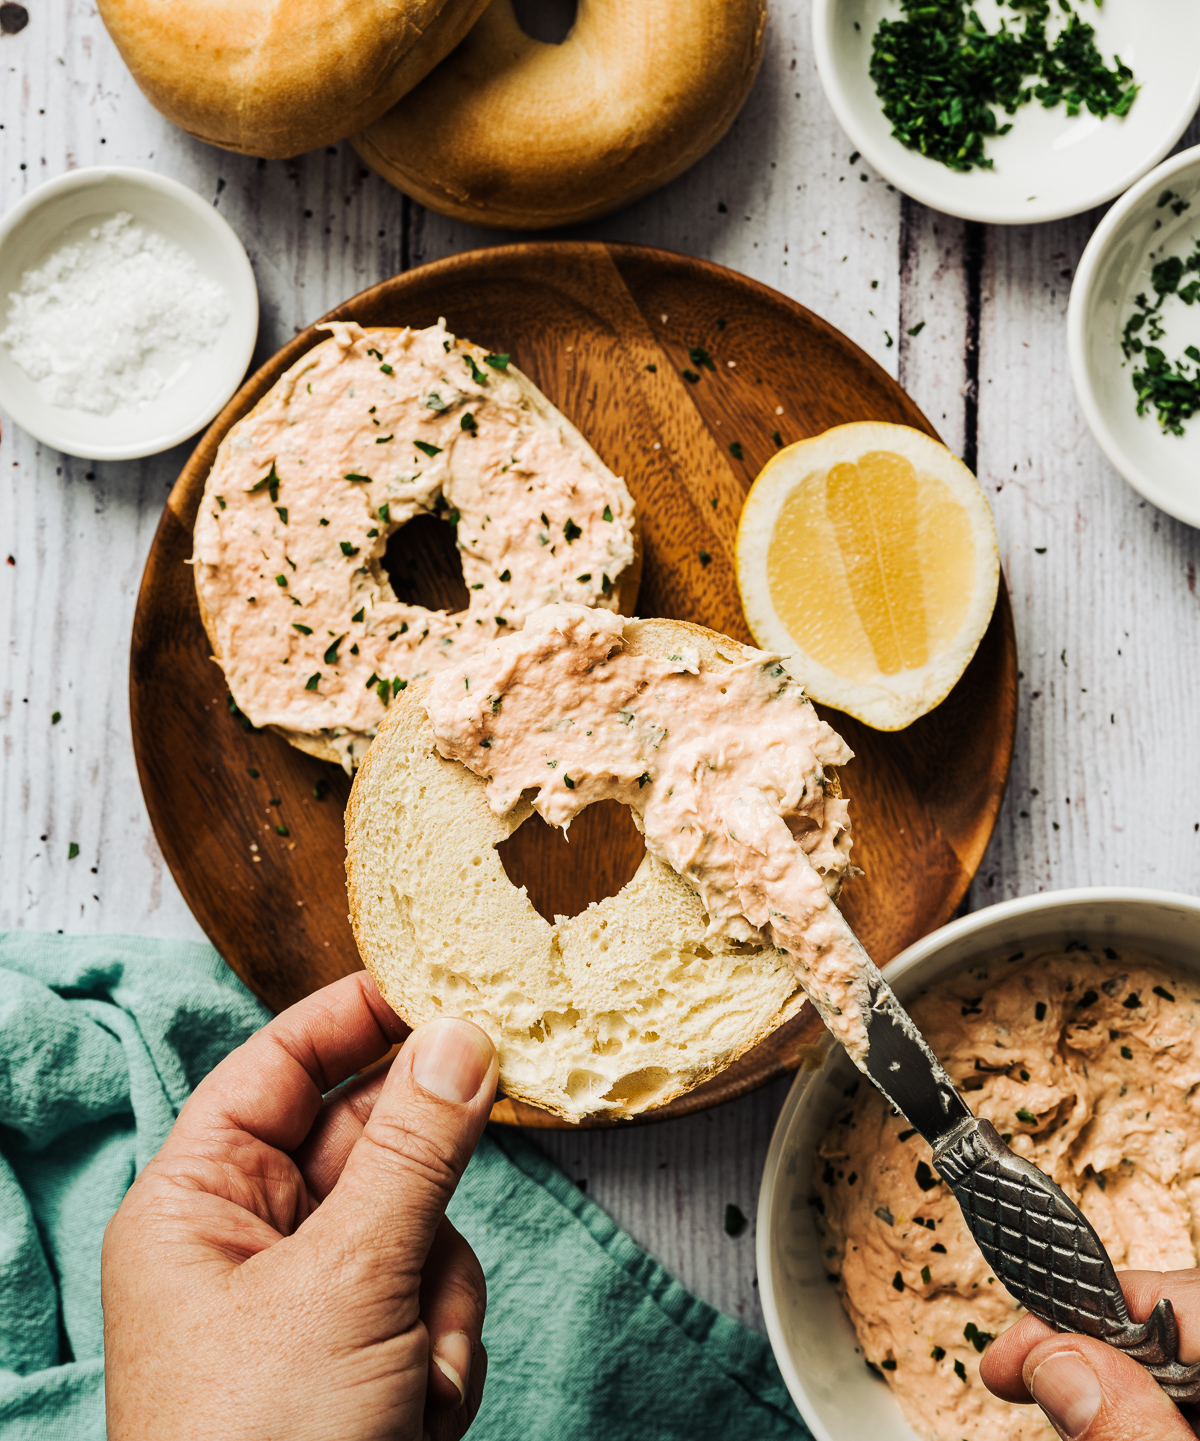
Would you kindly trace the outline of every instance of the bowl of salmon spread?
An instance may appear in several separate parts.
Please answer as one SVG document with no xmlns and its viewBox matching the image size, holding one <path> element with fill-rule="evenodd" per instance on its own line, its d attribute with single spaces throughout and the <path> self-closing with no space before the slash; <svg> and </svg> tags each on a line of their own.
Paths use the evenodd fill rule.
<svg viewBox="0 0 1200 1441">
<path fill-rule="evenodd" d="M 889 981 L 976 1114 L 991 1121 L 1012 1149 L 1043 1169 L 1082 1207 L 1120 1269 L 1176 1270 L 1197 1266 L 1200 1237 L 1200 898 L 1145 890 L 1089 889 L 1043 894 L 1001 904 L 958 920 L 910 947 L 885 969 Z M 784 1380 L 817 1441 L 845 1441 L 870 1434 L 874 1441 L 1051 1441 L 1054 1432 L 1036 1406 L 1000 1402 L 980 1381 L 979 1364 L 989 1344 L 1023 1315 L 974 1244 L 952 1194 L 932 1166 L 930 1148 L 832 1043 L 799 1072 L 775 1128 L 759 1196 L 757 1261 L 764 1315 Z"/>
</svg>

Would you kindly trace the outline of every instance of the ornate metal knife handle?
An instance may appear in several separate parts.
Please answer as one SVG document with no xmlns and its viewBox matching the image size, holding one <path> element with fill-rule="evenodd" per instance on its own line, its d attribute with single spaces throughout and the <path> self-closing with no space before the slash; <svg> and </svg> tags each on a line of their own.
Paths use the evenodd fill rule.
<svg viewBox="0 0 1200 1441">
<path fill-rule="evenodd" d="M 1097 1338 L 1129 1354 L 1146 1368 L 1172 1400 L 1183 1402 L 1200 1399 L 1200 1364 L 1185 1366 L 1178 1361 L 1178 1329 L 1171 1301 L 1162 1298 L 1145 1324 L 1132 1322 L 1114 1268 L 1094 1228 L 1064 1192 L 1037 1167 L 1013 1153 L 987 1120 L 965 1120 L 934 1152 L 933 1163 L 955 1195 L 974 1238 L 998 1278 L 1027 1309 L 1057 1331 L 1078 1333 Z"/>
</svg>

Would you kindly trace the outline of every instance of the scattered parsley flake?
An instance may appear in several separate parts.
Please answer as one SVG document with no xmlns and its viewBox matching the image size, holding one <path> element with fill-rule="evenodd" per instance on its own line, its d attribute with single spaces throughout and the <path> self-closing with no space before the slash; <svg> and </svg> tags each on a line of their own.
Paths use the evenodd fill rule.
<svg viewBox="0 0 1200 1441">
<path fill-rule="evenodd" d="M 277 823 L 275 826 L 275 831 L 278 835 L 287 837 L 290 833 L 286 825 L 282 823 Z"/>
<path fill-rule="evenodd" d="M 507 569 L 500 574 L 499 579 L 500 582 L 505 583 L 511 581 L 511 571 Z"/>
<path fill-rule="evenodd" d="M 613 517 L 611 506 L 606 505 L 602 514 L 603 521 L 612 523 Z"/>
<path fill-rule="evenodd" d="M 572 543 L 583 534 L 582 529 L 574 523 L 573 519 L 568 518 L 564 527 L 564 536 L 568 544 Z"/>
<path fill-rule="evenodd" d="M 351 557 L 359 553 L 359 548 L 354 546 L 348 541 L 343 540 L 339 542 L 341 551 L 344 556 Z"/>
<path fill-rule="evenodd" d="M 500 354 L 489 354 L 484 357 L 485 363 L 497 371 L 505 371 L 509 364 L 511 357 L 510 353 L 502 353 Z"/>
<path fill-rule="evenodd" d="M 1022 1107 L 1015 1112 L 1018 1120 L 1025 1124 L 1037 1126 L 1038 1120 L 1036 1115 L 1026 1108 Z"/>
<path fill-rule="evenodd" d="M 76 858 L 80 852 L 79 844 L 73 841 L 69 842 L 68 851 L 68 860 Z"/>
<path fill-rule="evenodd" d="M 735 459 L 741 461 L 744 459 L 744 452 L 741 442 L 735 441 L 730 443 L 729 448 L 730 452 Z"/>
<path fill-rule="evenodd" d="M 320 672 L 312 674 L 305 684 L 305 691 L 316 691 L 318 687 L 321 676 Z"/>
<path fill-rule="evenodd" d="M 735 1238 L 744 1233 L 748 1224 L 747 1217 L 735 1203 L 726 1203 L 724 1214 L 723 1229 L 728 1236 Z"/>
<path fill-rule="evenodd" d="M 479 369 L 474 359 L 469 353 L 463 356 L 464 362 L 474 382 L 481 386 L 487 384 L 488 378 L 487 374 Z"/>
<path fill-rule="evenodd" d="M 700 550 L 698 554 L 699 561 L 702 567 L 707 567 L 711 562 L 711 556 L 706 550 Z"/>
<path fill-rule="evenodd" d="M 442 448 L 419 439 L 413 441 L 415 447 L 426 455 L 432 457 L 442 453 Z"/>
<path fill-rule="evenodd" d="M 681 372 L 684 379 L 688 382 L 693 384 L 698 383 L 701 377 L 696 371 L 684 368 Z"/>
<path fill-rule="evenodd" d="M 292 627 L 303 635 L 310 635 L 313 633 L 311 628 L 305 625 L 298 623 L 292 623 Z"/>
<path fill-rule="evenodd" d="M 57 711 L 53 711 L 51 718 L 51 725 L 57 725 L 61 720 L 61 712 Z"/>
</svg>

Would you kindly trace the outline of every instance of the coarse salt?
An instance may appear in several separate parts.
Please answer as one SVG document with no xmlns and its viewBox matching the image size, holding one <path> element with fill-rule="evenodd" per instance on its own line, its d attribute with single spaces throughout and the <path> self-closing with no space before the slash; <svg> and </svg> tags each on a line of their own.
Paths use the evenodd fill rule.
<svg viewBox="0 0 1200 1441">
<path fill-rule="evenodd" d="M 53 404 L 100 415 L 147 404 L 179 377 L 197 353 L 212 348 L 231 311 L 224 287 L 202 275 L 193 257 L 161 234 L 135 221 L 127 211 L 92 226 L 82 238 L 62 245 L 36 267 L 23 273 L 18 291 L 10 292 L 7 324 L 0 337 L 21 369 L 39 384 L 45 398 Z"/>
</svg>

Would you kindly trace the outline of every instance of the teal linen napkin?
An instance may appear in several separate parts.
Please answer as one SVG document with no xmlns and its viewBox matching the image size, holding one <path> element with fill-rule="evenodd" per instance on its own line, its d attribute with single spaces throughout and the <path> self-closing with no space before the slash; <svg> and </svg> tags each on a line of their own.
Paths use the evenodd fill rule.
<svg viewBox="0 0 1200 1441">
<path fill-rule="evenodd" d="M 99 1265 L 103 1229 L 135 1175 L 161 1145 L 190 1090 L 224 1055 L 270 1017 L 211 948 L 197 943 L 122 937 L 70 937 L 13 932 L 0 936 L 0 1435 L 8 1441 L 101 1441 L 105 1433 Z M 690 1295 L 517 1133 L 494 1126 L 484 1138 L 457 1192 L 450 1215 L 476 1249 L 487 1275 L 489 1372 L 484 1402 L 471 1441 L 669 1441 L 812 1441 L 783 1387 L 766 1340 Z"/>
</svg>

